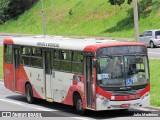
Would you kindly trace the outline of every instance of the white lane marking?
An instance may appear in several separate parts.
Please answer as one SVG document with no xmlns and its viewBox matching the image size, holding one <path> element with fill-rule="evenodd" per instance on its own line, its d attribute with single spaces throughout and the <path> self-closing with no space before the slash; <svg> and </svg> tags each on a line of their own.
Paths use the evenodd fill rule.
<svg viewBox="0 0 160 120">
<path fill-rule="evenodd" d="M 138 110 L 145 111 L 156 111 L 154 110 L 153 110 L 145 108 L 138 108 Z"/>
<path fill-rule="evenodd" d="M 0 101 L 5 102 L 6 102 L 18 105 L 27 107 L 40 110 L 43 111 L 57 111 L 59 110 L 47 109 L 41 108 L 36 106 L 36 107 L 31 106 L 22 104 L 22 103 L 16 101 L 4 99 L 0 99 Z M 83 117 L 70 117 L 72 118 L 80 120 L 88 120 L 91 118 Z"/>
<path fill-rule="evenodd" d="M 70 117 L 73 118 L 81 120 L 91 120 L 91 118 L 83 117 Z"/>
<path fill-rule="evenodd" d="M 56 111 L 58 110 L 49 109 L 41 108 L 37 106 L 35 107 L 25 104 L 23 104 L 17 101 L 10 100 L 4 99 L 0 99 L 0 101 L 5 102 L 6 102 L 18 105 L 23 106 L 30 108 L 31 108 L 43 111 Z"/>
<path fill-rule="evenodd" d="M 149 52 L 147 53 L 156 54 L 160 54 L 160 53 L 153 52 Z"/>
<path fill-rule="evenodd" d="M 0 82 L 0 84 L 3 84 L 4 86 L 4 82 Z"/>
</svg>

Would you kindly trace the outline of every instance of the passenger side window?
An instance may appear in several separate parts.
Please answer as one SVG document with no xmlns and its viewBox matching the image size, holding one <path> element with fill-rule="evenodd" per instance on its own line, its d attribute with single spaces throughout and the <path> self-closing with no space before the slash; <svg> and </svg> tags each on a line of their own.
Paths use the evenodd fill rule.
<svg viewBox="0 0 160 120">
<path fill-rule="evenodd" d="M 72 72 L 74 73 L 78 73 L 82 74 L 83 68 L 83 54 L 82 56 L 81 52 L 74 51 L 73 54 L 72 68 Z"/>
<path fill-rule="evenodd" d="M 71 51 L 67 50 L 62 50 L 60 56 L 61 54 L 61 69 L 62 71 L 66 71 L 70 72 L 71 70 L 71 55 L 72 57 Z"/>
<path fill-rule="evenodd" d="M 43 64 L 42 66 L 42 49 L 40 48 L 32 48 L 32 52 L 31 61 L 31 66 L 34 67 L 42 68 Z"/>
<path fill-rule="evenodd" d="M 60 70 L 60 54 L 59 56 L 60 51 L 58 50 L 54 50 L 53 53 L 53 69 L 58 70 Z"/>
<path fill-rule="evenodd" d="M 146 36 L 152 36 L 152 31 L 148 31 Z"/>
<path fill-rule="evenodd" d="M 145 33 L 142 33 L 142 37 L 143 37 L 147 36 L 147 32 L 143 32 Z"/>
<path fill-rule="evenodd" d="M 12 55 L 12 45 L 5 45 L 4 48 L 4 62 L 7 63 L 12 63 L 12 58 L 13 60 Z"/>
<path fill-rule="evenodd" d="M 30 60 L 31 52 L 31 48 L 29 47 L 22 47 L 21 54 L 21 64 L 24 65 L 30 66 Z"/>
</svg>

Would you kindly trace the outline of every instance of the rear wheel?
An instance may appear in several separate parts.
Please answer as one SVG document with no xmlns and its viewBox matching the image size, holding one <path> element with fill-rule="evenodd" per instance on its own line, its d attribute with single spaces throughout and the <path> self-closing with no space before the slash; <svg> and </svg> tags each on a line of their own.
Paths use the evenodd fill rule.
<svg viewBox="0 0 160 120">
<path fill-rule="evenodd" d="M 26 87 L 26 96 L 27 102 L 31 104 L 34 103 L 34 100 L 32 88 L 30 84 L 27 84 Z"/>
<path fill-rule="evenodd" d="M 74 95 L 74 102 L 75 108 L 77 113 L 83 115 L 85 114 L 85 111 L 83 107 L 83 103 L 81 98 L 80 95 L 76 95 L 75 97 Z"/>
<path fill-rule="evenodd" d="M 154 43 L 151 41 L 150 43 L 150 47 L 153 48 L 155 47 Z"/>
</svg>

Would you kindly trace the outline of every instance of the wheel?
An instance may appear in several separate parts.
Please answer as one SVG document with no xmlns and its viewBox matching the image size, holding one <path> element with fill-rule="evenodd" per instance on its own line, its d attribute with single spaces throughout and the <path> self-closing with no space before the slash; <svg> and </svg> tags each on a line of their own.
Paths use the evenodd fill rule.
<svg viewBox="0 0 160 120">
<path fill-rule="evenodd" d="M 30 84 L 27 84 L 26 87 L 26 96 L 27 102 L 31 104 L 34 103 L 34 100 L 32 88 Z"/>
<path fill-rule="evenodd" d="M 155 47 L 154 43 L 151 41 L 150 43 L 150 47 L 153 48 Z"/>
<path fill-rule="evenodd" d="M 81 115 L 84 115 L 85 113 L 85 111 L 83 107 L 83 103 L 81 98 L 80 95 L 76 95 L 74 101 L 75 99 L 75 108 L 77 113 Z"/>
</svg>

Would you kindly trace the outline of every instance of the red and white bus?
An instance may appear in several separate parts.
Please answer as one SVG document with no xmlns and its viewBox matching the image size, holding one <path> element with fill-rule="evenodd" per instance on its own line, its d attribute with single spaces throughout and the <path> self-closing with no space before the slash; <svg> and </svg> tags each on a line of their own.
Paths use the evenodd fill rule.
<svg viewBox="0 0 160 120">
<path fill-rule="evenodd" d="M 141 107 L 145 107 L 150 105 L 150 80 L 147 50 L 146 46 L 144 44 L 131 42 L 120 42 L 108 40 L 75 39 L 71 38 L 55 37 L 15 37 L 4 39 L 4 81 L 6 88 L 10 89 L 11 91 L 26 95 L 27 101 L 32 104 L 36 98 L 44 99 L 51 102 L 53 101 L 64 104 L 75 106 L 78 112 L 84 112 L 85 109 L 95 110 L 96 111 L 116 109 L 125 109 Z"/>
</svg>

